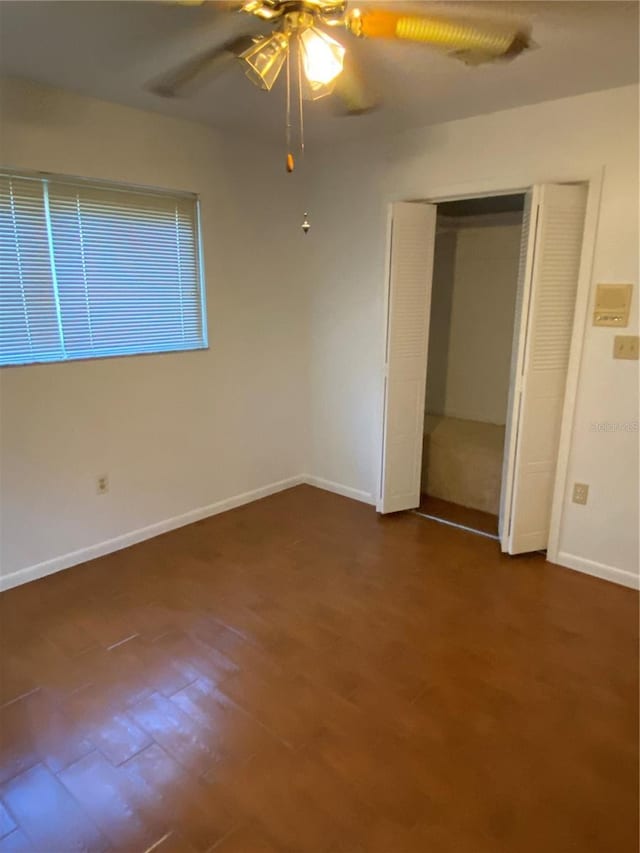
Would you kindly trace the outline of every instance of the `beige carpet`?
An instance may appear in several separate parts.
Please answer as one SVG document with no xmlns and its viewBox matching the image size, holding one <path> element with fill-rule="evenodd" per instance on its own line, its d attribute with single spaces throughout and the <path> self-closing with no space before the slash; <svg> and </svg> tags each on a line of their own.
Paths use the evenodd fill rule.
<svg viewBox="0 0 640 853">
<path fill-rule="evenodd" d="M 469 420 L 427 415 L 425 422 L 422 474 L 422 491 L 431 496 L 496 515 L 499 511 L 499 506 L 505 426 Z"/>
</svg>

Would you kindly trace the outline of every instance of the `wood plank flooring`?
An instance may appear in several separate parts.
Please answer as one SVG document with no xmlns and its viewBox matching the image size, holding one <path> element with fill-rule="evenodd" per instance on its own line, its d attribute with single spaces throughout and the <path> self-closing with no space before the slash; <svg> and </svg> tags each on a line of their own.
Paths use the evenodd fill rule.
<svg viewBox="0 0 640 853">
<path fill-rule="evenodd" d="M 370 507 L 302 486 L 10 591 L 0 597 L 3 654 L 0 684 L 0 851 L 155 851 L 161 853 L 496 853 L 631 853 L 638 850 L 638 612 L 635 592 L 547 564 L 540 556 L 509 559 L 500 554 L 496 542 L 406 514 L 380 519 Z"/>
</svg>

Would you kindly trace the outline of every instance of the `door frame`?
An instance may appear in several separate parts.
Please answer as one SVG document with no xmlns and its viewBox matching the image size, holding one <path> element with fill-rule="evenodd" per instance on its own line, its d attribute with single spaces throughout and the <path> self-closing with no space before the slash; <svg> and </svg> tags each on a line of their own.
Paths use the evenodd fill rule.
<svg viewBox="0 0 640 853">
<path fill-rule="evenodd" d="M 591 292 L 595 248 L 605 170 L 604 166 L 594 172 L 578 174 L 571 172 L 549 176 L 515 176 L 509 179 L 493 179 L 452 184 L 435 187 L 411 199 L 396 198 L 389 201 L 387 208 L 386 245 L 383 286 L 382 339 L 381 356 L 377 456 L 376 510 L 380 511 L 381 503 L 383 444 L 384 431 L 387 334 L 389 315 L 389 275 L 390 271 L 392 206 L 394 201 L 412 201 L 418 203 L 439 204 L 450 201 L 484 197 L 525 193 L 531 190 L 533 185 L 543 183 L 579 183 L 587 185 L 587 203 L 574 312 L 573 331 L 570 349 L 551 511 L 547 561 L 558 562 L 559 546 L 575 415 L 577 390 L 587 325 L 588 310 Z"/>
</svg>

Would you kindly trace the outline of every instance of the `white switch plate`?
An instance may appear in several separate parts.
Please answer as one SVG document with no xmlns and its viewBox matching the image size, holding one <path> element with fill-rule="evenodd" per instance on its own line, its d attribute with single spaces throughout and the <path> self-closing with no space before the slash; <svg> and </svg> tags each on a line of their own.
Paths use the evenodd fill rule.
<svg viewBox="0 0 640 853">
<path fill-rule="evenodd" d="M 616 335 L 614 341 L 614 359 L 638 360 L 639 356 L 639 337 L 628 335 Z"/>
</svg>

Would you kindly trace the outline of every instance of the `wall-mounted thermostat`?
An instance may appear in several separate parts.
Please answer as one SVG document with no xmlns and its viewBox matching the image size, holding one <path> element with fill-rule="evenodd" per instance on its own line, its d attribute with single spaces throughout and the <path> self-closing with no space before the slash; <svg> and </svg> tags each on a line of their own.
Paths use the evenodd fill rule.
<svg viewBox="0 0 640 853">
<path fill-rule="evenodd" d="M 598 326 L 623 327 L 628 326 L 632 289 L 632 284 L 597 284 L 593 320 L 593 325 Z"/>
</svg>

